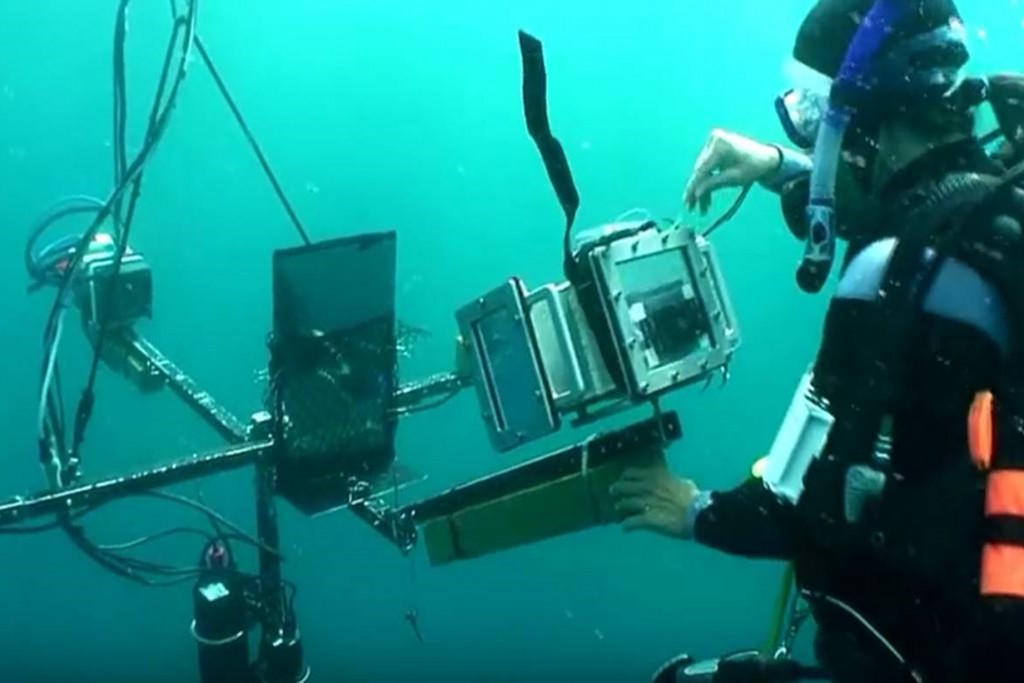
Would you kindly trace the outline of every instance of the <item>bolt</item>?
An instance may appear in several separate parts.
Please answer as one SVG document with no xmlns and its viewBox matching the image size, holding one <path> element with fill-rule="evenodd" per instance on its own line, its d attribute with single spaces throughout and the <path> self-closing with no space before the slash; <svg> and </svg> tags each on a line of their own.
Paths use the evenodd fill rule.
<svg viewBox="0 0 1024 683">
<path fill-rule="evenodd" d="M 680 377 L 680 371 L 676 370 L 671 372 L 671 378 L 673 381 L 677 381 Z"/>
<path fill-rule="evenodd" d="M 639 387 L 640 393 L 647 393 L 649 389 L 649 384 L 646 382 L 642 383 L 641 383 Z"/>
</svg>

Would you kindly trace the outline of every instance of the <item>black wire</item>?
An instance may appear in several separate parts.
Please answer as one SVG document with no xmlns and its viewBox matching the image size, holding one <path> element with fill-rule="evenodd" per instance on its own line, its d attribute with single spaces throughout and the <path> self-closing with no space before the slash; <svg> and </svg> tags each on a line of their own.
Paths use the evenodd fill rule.
<svg viewBox="0 0 1024 683">
<path fill-rule="evenodd" d="M 97 544 L 87 537 L 83 528 L 70 522 L 86 515 L 102 505 L 98 504 L 77 511 L 60 513 L 55 522 L 31 527 L 9 527 L 0 529 L 0 535 L 24 535 L 50 531 L 62 527 L 74 544 L 101 567 L 120 577 L 148 587 L 169 587 L 190 581 L 203 570 L 201 563 L 192 567 L 172 566 L 132 557 L 121 556 L 119 552 L 150 543 L 176 534 L 191 533 L 204 536 L 207 540 L 201 557 L 205 557 L 206 552 L 212 543 L 221 540 L 225 543 L 232 567 L 234 563 L 234 554 L 228 541 L 234 540 L 260 547 L 258 541 L 243 533 L 211 533 L 191 527 L 180 527 L 159 532 L 120 544 Z M 187 502 L 191 507 L 199 504 L 168 493 L 159 497 L 178 502 Z M 219 519 L 222 524 L 235 526 L 208 508 L 212 520 Z M 145 574 L 174 578 L 167 580 L 156 580 Z M 291 605 L 294 605 L 295 588 L 292 584 Z"/>
<path fill-rule="evenodd" d="M 105 553 L 99 550 L 85 537 L 83 529 L 72 524 L 68 518 L 64 517 L 61 521 L 61 525 L 70 541 L 91 559 L 102 567 L 120 577 L 144 586 L 153 586 L 152 580 L 137 574 L 134 568 L 126 564 L 116 557 Z"/>
<path fill-rule="evenodd" d="M 124 50 L 127 28 L 127 8 L 129 0 L 123 0 L 119 3 L 115 28 L 115 39 L 113 57 L 114 84 L 113 91 L 114 96 L 113 117 L 113 137 L 112 142 L 113 152 L 114 186 L 117 187 L 121 183 L 127 168 L 126 148 L 127 112 L 127 100 Z M 120 224 L 121 210 L 121 200 L 115 203 L 113 212 L 116 222 Z"/>
<path fill-rule="evenodd" d="M 143 169 L 165 129 L 173 106 L 168 106 L 161 114 L 156 135 L 149 138 L 135 158 L 125 171 L 118 186 L 113 190 L 87 231 L 83 235 L 59 286 L 58 303 L 69 285 L 85 251 L 99 227 L 111 214 L 114 204 L 122 198 L 133 180 Z M 198 0 L 190 0 L 190 18 L 194 20 Z M 56 303 L 47 324 L 48 329 L 54 325 Z M 183 76 L 183 71 L 179 70 L 179 77 L 175 85 L 175 94 Z M 124 41 L 124 33 L 119 33 L 120 41 Z M 182 57 L 183 66 L 187 56 Z M 186 40 L 186 45 L 191 45 L 190 40 Z M 125 4 L 129 0 L 122 0 Z"/>
<path fill-rule="evenodd" d="M 43 346 L 44 351 L 40 369 L 40 390 L 42 390 L 42 385 L 44 381 L 51 358 L 52 354 L 56 352 L 57 334 L 59 327 L 60 319 L 58 316 L 58 325 L 55 325 L 52 329 L 48 328 L 44 333 Z"/>
<path fill-rule="evenodd" d="M 65 444 L 65 430 L 66 426 L 65 415 L 65 407 L 63 397 L 63 390 L 59 363 L 59 359 L 54 362 L 54 390 L 55 392 L 54 401 L 56 405 L 56 415 L 58 423 L 58 429 L 57 433 L 61 444 Z"/>
<path fill-rule="evenodd" d="M 175 24 L 175 29 L 170 40 L 158 91 L 151 114 L 147 143 L 159 128 L 159 103 L 169 72 L 173 49 L 179 31 L 183 26 L 187 32 L 184 53 L 187 57 L 192 40 L 221 93 L 246 137 L 274 190 L 305 244 L 311 244 L 308 234 L 291 205 L 260 147 L 199 37 L 195 32 L 195 17 L 197 0 L 190 0 L 188 19 L 181 19 L 177 14 L 176 2 L 171 0 L 170 5 Z M 94 402 L 94 387 L 102 350 L 108 332 L 110 308 L 107 315 L 101 323 L 86 386 L 79 401 L 71 447 L 71 458 L 76 459 L 91 415 Z M 108 285 L 108 298 L 114 295 L 123 255 L 127 249 L 132 220 L 141 185 L 142 173 L 141 168 L 133 186 L 133 191 L 116 252 L 112 276 Z M 125 132 L 123 107 L 124 95 L 124 79 L 123 46 L 125 35 L 122 12 L 115 35 L 121 58 L 115 67 L 115 82 L 120 81 L 122 112 L 119 120 L 115 106 L 115 127 L 120 119 L 121 124 L 120 139 L 121 153 L 118 164 L 122 166 Z M 183 60 L 165 110 L 166 115 L 173 107 L 178 88 L 184 77 L 186 64 Z M 119 209 L 123 192 L 113 205 Z M 126 8 L 129 0 L 122 0 L 121 8 Z M 121 177 L 123 183 L 127 177 Z"/>
<path fill-rule="evenodd" d="M 116 245 L 113 273 L 108 285 L 108 298 L 113 296 L 129 237 L 146 164 L 166 128 L 184 77 L 193 42 L 198 45 L 204 62 L 250 143 L 275 191 L 305 243 L 310 241 L 237 106 L 195 32 L 198 0 L 190 0 L 186 17 L 177 16 L 175 0 L 170 1 L 174 26 L 168 45 L 142 148 L 129 166 L 127 159 L 127 101 L 124 50 L 127 30 L 126 17 L 129 0 L 123 0 L 119 4 L 115 29 L 114 62 L 113 150 L 115 187 L 70 255 L 69 262 L 58 283 L 58 292 L 44 331 L 48 354 L 57 353 L 55 334 L 65 297 L 75 273 L 99 228 L 108 217 L 114 217 Z M 83 528 L 72 523 L 97 508 L 99 504 L 71 512 L 63 511 L 54 522 L 43 525 L 0 529 L 0 534 L 31 534 L 62 528 L 74 544 L 96 563 L 116 575 L 141 585 L 153 587 L 175 585 L 191 579 L 202 567 L 176 567 L 119 555 L 118 551 L 146 544 L 177 533 L 198 533 L 208 537 L 208 544 L 218 539 L 223 540 L 232 564 L 235 559 L 228 540 L 241 541 L 280 557 L 279 551 L 252 537 L 208 507 L 184 497 L 151 491 L 147 495 L 186 504 L 206 514 L 216 532 L 215 536 L 193 528 L 171 529 L 115 546 L 99 546 L 87 537 Z M 110 323 L 109 306 L 100 326 L 87 382 L 78 406 L 71 450 L 72 457 L 77 455 L 92 411 L 93 393 L 103 346 Z M 52 390 L 46 398 L 48 419 L 45 427 L 59 443 L 62 454 L 66 454 L 66 428 L 59 371 L 55 360 Z M 183 30 L 184 36 L 179 66 L 164 108 L 160 106 L 166 90 L 178 37 Z M 291 590 L 286 609 L 293 615 L 297 586 L 283 580 L 282 585 Z M 145 573 L 176 577 L 167 581 L 152 580 Z M 122 220 L 122 202 L 131 190 L 127 211 Z M 223 533 L 222 525 L 232 529 L 235 533 Z"/>
<path fill-rule="evenodd" d="M 95 213 L 102 204 L 97 201 L 97 205 L 85 204 L 89 200 L 84 197 L 72 197 L 57 203 L 49 211 L 54 212 L 45 214 L 31 229 L 23 254 L 26 269 L 32 278 L 41 280 L 45 275 L 39 272 L 39 268 L 36 261 L 35 246 L 41 236 L 48 228 L 61 219 L 81 213 Z M 66 202 L 68 206 L 61 206 Z"/>
<path fill-rule="evenodd" d="M 262 150 L 241 112 L 227 88 L 206 49 L 201 37 L 197 35 L 195 39 L 198 51 L 221 94 L 247 139 L 274 191 L 297 231 L 304 244 L 310 245 L 311 241 L 308 234 L 289 201 Z M 177 16 L 177 0 L 169 0 L 172 16 Z"/>
<path fill-rule="evenodd" d="M 55 360 L 53 382 L 47 400 L 51 426 L 58 443 L 63 448 L 65 444 L 65 422 L 64 407 L 62 395 L 62 389 L 60 377 L 59 365 Z"/>
<path fill-rule="evenodd" d="M 285 559 L 279 550 L 272 548 L 257 538 L 245 532 L 239 527 L 222 516 L 211 508 L 184 496 L 158 491 L 151 491 L 138 494 L 140 496 L 157 498 L 178 503 L 199 511 L 209 517 L 214 518 L 222 525 L 232 531 L 251 545 L 274 555 L 280 559 Z"/>
<path fill-rule="evenodd" d="M 134 212 L 140 192 L 145 164 L 165 129 L 185 75 L 188 55 L 193 41 L 199 46 L 201 56 L 258 158 L 279 199 L 306 244 L 310 241 L 237 106 L 194 31 L 198 0 L 191 0 L 187 17 L 178 18 L 173 0 L 171 6 L 175 21 L 142 149 L 129 166 L 127 162 L 127 104 L 124 51 L 128 0 L 121 0 L 115 31 L 114 68 L 114 138 L 113 143 L 115 188 L 74 250 L 59 283 L 57 297 L 48 319 L 44 337 L 55 343 L 56 324 L 66 292 L 75 272 L 99 227 L 113 214 L 117 244 L 112 276 L 108 285 L 108 296 L 114 295 L 122 259 L 127 249 Z M 168 530 L 113 547 L 98 546 L 87 537 L 83 529 L 71 521 L 89 513 L 94 507 L 60 515 L 55 522 L 46 525 L 1 529 L 0 533 L 36 533 L 62 527 L 75 545 L 102 567 L 125 579 L 150 587 L 175 585 L 191 580 L 202 568 L 176 567 L 118 555 L 117 551 L 149 543 L 176 533 L 198 533 L 223 540 L 233 563 L 229 539 L 245 542 L 281 557 L 279 552 L 244 532 L 209 508 L 183 497 L 153 492 L 149 495 L 186 504 L 206 514 L 217 533 L 216 538 L 196 529 L 182 528 Z M 92 411 L 93 391 L 102 350 L 110 322 L 109 307 L 100 324 L 88 380 L 78 407 L 71 453 L 74 457 L 79 449 Z M 46 397 L 50 428 L 64 450 L 65 422 L 60 381 L 56 365 L 53 392 Z M 165 107 L 160 108 L 179 32 L 186 31 L 181 62 Z M 281 581 L 290 592 L 286 608 L 293 619 L 297 587 L 291 582 Z M 177 577 L 166 581 L 159 581 L 146 577 L 143 572 Z M 130 187 L 131 193 L 126 215 L 122 221 L 122 203 Z M 222 533 L 221 525 L 234 529 L 238 533 Z"/>
<path fill-rule="evenodd" d="M 249 127 L 208 54 L 202 40 L 197 35 L 196 44 L 199 53 L 236 120 L 245 135 L 274 191 L 305 245 L 310 245 L 311 241 L 307 232 L 298 217 L 271 168 L 263 152 L 252 133 Z"/>
<path fill-rule="evenodd" d="M 188 17 L 181 19 L 176 18 L 150 115 L 145 141 L 144 150 L 151 151 L 165 129 L 187 71 L 187 63 L 193 42 L 198 0 L 190 0 Z M 71 446 L 71 461 L 76 461 L 91 416 L 95 398 L 94 389 L 102 352 L 114 307 L 108 306 L 101 321 L 88 378 L 77 407 Z M 114 257 L 113 272 L 108 283 L 106 295 L 110 301 L 115 297 L 123 256 L 127 249 L 135 209 L 140 192 L 144 166 L 139 165 L 137 172 L 131 176 L 126 175 L 121 182 L 131 184 L 132 192 L 120 237 Z M 170 70 L 177 38 L 182 27 L 185 31 L 177 75 L 172 84 L 165 108 L 160 107 Z M 111 200 L 106 207 L 108 215 L 116 200 Z M 136 160 L 143 157 L 141 151 Z M 121 43 L 125 39 L 122 32 Z M 118 196 L 123 197 L 123 190 Z"/>
<path fill-rule="evenodd" d="M 394 410 L 393 414 L 400 417 L 425 411 L 432 410 L 450 401 L 461 392 L 461 387 L 455 389 L 432 402 L 421 404 L 417 406 Z"/>
<path fill-rule="evenodd" d="M 749 184 L 744 186 L 739 194 L 727 211 L 708 227 L 701 235 L 706 238 L 716 230 L 734 217 L 751 191 L 752 185 Z"/>
<path fill-rule="evenodd" d="M 203 567 L 199 565 L 188 567 L 166 565 L 137 558 L 119 555 L 117 551 L 99 545 L 89 539 L 81 526 L 73 525 L 69 516 L 63 513 L 59 519 L 59 523 L 73 543 L 91 559 L 103 568 L 122 578 L 147 587 L 168 587 L 178 585 L 192 580 L 203 571 Z M 153 541 L 182 529 L 165 532 L 131 542 L 140 544 Z M 201 533 L 212 541 L 214 535 L 193 529 L 189 531 Z M 162 580 L 151 578 L 147 574 L 173 578 Z"/>
<path fill-rule="evenodd" d="M 0 535 L 29 535 L 39 533 L 43 533 L 55 530 L 62 526 L 62 521 L 58 519 L 52 522 L 31 526 L 10 526 L 0 527 Z M 92 510 L 86 509 L 81 509 L 70 514 L 70 519 L 76 519 L 89 513 Z"/>
<path fill-rule="evenodd" d="M 217 538 L 208 532 L 203 530 L 192 527 L 177 527 L 140 537 L 131 541 L 118 544 L 103 544 L 96 546 L 101 550 L 109 552 L 119 552 L 142 546 L 171 536 L 187 534 L 200 535 L 207 539 L 208 543 L 213 541 Z"/>
</svg>

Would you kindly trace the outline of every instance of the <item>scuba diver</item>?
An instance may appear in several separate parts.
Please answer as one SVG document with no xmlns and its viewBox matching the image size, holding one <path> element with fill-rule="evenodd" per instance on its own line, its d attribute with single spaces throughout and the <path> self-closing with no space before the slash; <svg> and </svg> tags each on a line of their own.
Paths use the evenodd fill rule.
<svg viewBox="0 0 1024 683">
<path fill-rule="evenodd" d="M 799 29 L 794 52 L 796 60 L 833 80 L 821 116 L 809 130 L 793 120 L 785 122 L 794 144 L 810 154 L 768 146 L 718 130 L 698 161 L 684 200 L 692 207 L 707 208 L 710 191 L 760 181 L 780 191 L 787 225 L 807 242 L 797 281 L 804 291 L 819 291 L 826 283 L 837 234 L 850 243 L 824 323 L 822 341 L 807 380 L 813 404 L 830 417 L 813 456 L 807 458 L 790 489 L 757 475 L 729 491 L 704 491 L 693 481 L 672 476 L 664 462 L 628 469 L 610 490 L 626 531 L 645 529 L 748 558 L 786 560 L 818 626 L 814 650 L 820 666 L 837 682 L 1024 681 L 1024 256 L 1024 192 L 1015 186 L 1022 174 L 988 153 L 973 132 L 978 105 L 995 97 L 995 81 L 962 77 L 968 56 L 957 7 L 949 0 L 818 0 Z"/>
</svg>

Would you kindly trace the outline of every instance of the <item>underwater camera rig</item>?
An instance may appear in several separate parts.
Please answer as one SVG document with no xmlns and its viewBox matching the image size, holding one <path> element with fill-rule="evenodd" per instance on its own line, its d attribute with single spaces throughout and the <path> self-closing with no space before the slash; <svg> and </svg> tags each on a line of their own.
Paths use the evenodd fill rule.
<svg viewBox="0 0 1024 683">
<path fill-rule="evenodd" d="M 127 0 L 120 0 L 115 39 L 115 189 L 106 201 L 76 197 L 60 203 L 34 226 L 25 254 L 33 291 L 50 285 L 58 291 L 47 325 L 40 397 L 39 457 L 49 485 L 44 492 L 0 503 L 0 534 L 63 529 L 75 545 L 105 569 L 149 586 L 193 581 L 193 626 L 202 683 L 300 683 L 309 678 L 295 612 L 295 587 L 283 578 L 276 501 L 280 496 L 308 516 L 346 508 L 406 554 L 422 536 L 432 565 L 464 560 L 615 521 L 607 487 L 629 463 L 656 456 L 683 433 L 677 414 L 659 410 L 658 399 L 663 393 L 724 373 L 740 339 L 719 269 L 708 241 L 683 226 L 650 222 L 617 223 L 586 236 L 570 251 L 570 231 L 578 197 L 558 142 L 547 127 L 544 68 L 539 41 L 520 33 L 527 121 L 566 213 L 566 281 L 530 290 L 517 278 L 463 306 L 457 313 L 464 368 L 407 384 L 397 381 L 398 322 L 395 316 L 396 233 L 384 232 L 311 243 L 195 30 L 196 0 L 181 15 L 172 1 L 175 28 L 143 147 L 129 165 L 125 153 L 123 54 Z M 129 248 L 129 236 L 146 160 L 161 137 L 192 51 L 197 50 L 243 131 L 305 245 L 277 251 L 273 258 L 273 321 L 265 405 L 246 422 L 237 418 L 135 329 L 139 321 L 152 316 L 153 276 L 145 257 Z M 652 404 L 655 415 L 567 446 L 418 502 L 397 506 L 387 495 L 422 478 L 397 463 L 394 442 L 400 417 L 436 407 L 469 386 L 475 386 L 493 445 L 504 452 L 557 431 L 562 415 L 574 413 L 584 425 L 630 406 Z M 83 477 L 80 452 L 93 404 L 93 385 L 101 363 L 123 375 L 145 394 L 168 388 L 227 442 L 226 448 L 91 483 Z M 195 568 L 182 570 L 138 559 L 92 542 L 83 531 L 82 518 L 107 503 L 141 494 L 186 504 L 205 512 L 214 528 Z M 159 489 L 250 466 L 254 468 L 256 537 L 249 536 L 205 506 Z M 65 424 L 57 358 L 67 312 L 75 308 L 94 351 L 92 369 L 72 425 Z M 79 213 L 95 215 L 87 231 L 36 248 L 41 235 L 57 220 Z M 258 575 L 240 570 L 231 545 L 243 541 L 258 549 Z M 168 76 L 177 39 L 183 47 L 176 79 Z M 259 655 L 250 657 L 249 633 L 260 625 Z M 57 521 L 33 527 L 25 523 L 49 515 Z M 419 637 L 415 611 L 405 615 Z"/>
</svg>

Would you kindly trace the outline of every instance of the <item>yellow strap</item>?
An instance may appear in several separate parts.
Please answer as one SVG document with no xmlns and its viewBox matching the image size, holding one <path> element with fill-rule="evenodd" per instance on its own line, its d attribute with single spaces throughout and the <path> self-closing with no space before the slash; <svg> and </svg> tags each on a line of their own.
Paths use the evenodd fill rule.
<svg viewBox="0 0 1024 683">
<path fill-rule="evenodd" d="M 794 573 L 792 563 L 786 565 L 773 617 L 769 636 L 762 654 L 768 657 L 774 656 L 775 652 L 781 644 L 793 583 Z"/>
<path fill-rule="evenodd" d="M 787 564 L 784 571 L 771 625 L 769 636 L 762 654 L 771 658 L 781 644 L 793 585 L 794 574 L 792 564 Z M 752 478 L 762 479 L 768 463 L 767 454 L 754 462 L 751 469 Z"/>
</svg>

